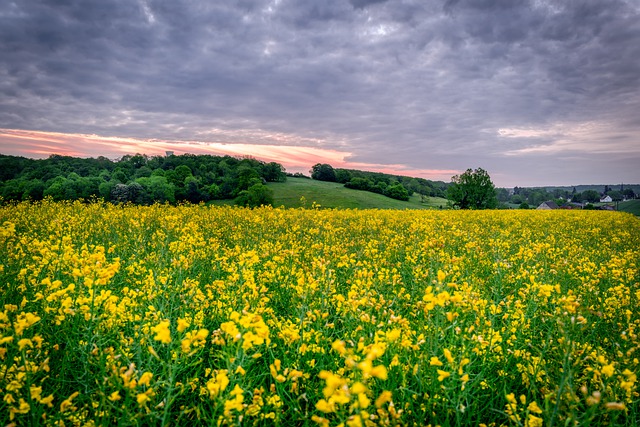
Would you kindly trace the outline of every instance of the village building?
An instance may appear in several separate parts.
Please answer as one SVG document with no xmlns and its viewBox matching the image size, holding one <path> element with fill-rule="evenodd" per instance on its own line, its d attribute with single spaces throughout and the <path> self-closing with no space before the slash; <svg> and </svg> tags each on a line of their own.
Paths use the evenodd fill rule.
<svg viewBox="0 0 640 427">
<path fill-rule="evenodd" d="M 555 202 L 551 201 L 546 201 L 542 203 L 535 209 L 540 210 L 548 210 L 557 209 L 559 208 L 557 204 Z"/>
</svg>

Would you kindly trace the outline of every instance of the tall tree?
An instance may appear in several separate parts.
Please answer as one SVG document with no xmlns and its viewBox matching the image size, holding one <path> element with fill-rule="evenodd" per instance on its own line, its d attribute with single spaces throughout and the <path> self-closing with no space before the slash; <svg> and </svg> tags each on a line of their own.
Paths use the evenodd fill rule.
<svg viewBox="0 0 640 427">
<path fill-rule="evenodd" d="M 312 167 L 311 171 L 311 177 L 316 180 L 325 181 L 336 182 L 337 179 L 335 170 L 331 165 L 327 164 L 322 164 L 318 163 Z"/>
<path fill-rule="evenodd" d="M 495 187 L 488 173 L 481 168 L 473 170 L 468 169 L 460 175 L 456 175 L 452 177 L 452 182 L 447 191 L 448 198 L 453 202 L 453 204 L 461 209 L 491 209 L 497 207 L 497 201 Z"/>
</svg>

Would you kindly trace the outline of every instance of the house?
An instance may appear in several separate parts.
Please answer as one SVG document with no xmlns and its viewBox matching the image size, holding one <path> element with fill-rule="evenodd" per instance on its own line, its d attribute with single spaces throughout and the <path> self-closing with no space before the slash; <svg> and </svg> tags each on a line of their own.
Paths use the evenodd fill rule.
<svg viewBox="0 0 640 427">
<path fill-rule="evenodd" d="M 600 202 L 603 203 L 609 203 L 613 201 L 611 197 L 609 195 L 605 195 L 604 197 L 600 199 Z"/>
<path fill-rule="evenodd" d="M 547 201 L 542 203 L 537 207 L 537 210 L 548 210 L 557 209 L 559 208 L 557 204 L 555 202 L 551 201 Z"/>
</svg>

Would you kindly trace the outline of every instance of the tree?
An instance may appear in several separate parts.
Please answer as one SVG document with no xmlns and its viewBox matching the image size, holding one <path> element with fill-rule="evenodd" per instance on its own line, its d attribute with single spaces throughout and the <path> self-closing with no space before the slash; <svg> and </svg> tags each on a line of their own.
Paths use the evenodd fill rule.
<svg viewBox="0 0 640 427">
<path fill-rule="evenodd" d="M 317 163 L 319 164 L 314 165 L 310 171 L 312 179 L 323 181 L 336 182 L 337 179 L 335 170 L 331 165 L 327 164 L 321 164 Z"/>
<path fill-rule="evenodd" d="M 42 199 L 45 188 L 44 184 L 41 180 L 37 179 L 33 179 L 25 183 L 24 192 L 22 196 L 22 200 L 32 200 L 34 201 Z"/>
<path fill-rule="evenodd" d="M 519 194 L 515 194 L 511 197 L 510 202 L 513 204 L 520 204 L 524 202 L 523 198 Z"/>
<path fill-rule="evenodd" d="M 337 169 L 335 170 L 336 174 L 336 181 L 344 184 L 348 182 L 352 179 L 352 174 L 348 170 L 342 169 Z"/>
<path fill-rule="evenodd" d="M 505 203 L 509 201 L 510 197 L 509 191 L 505 188 L 498 188 L 500 189 L 496 189 L 496 195 L 499 202 Z"/>
<path fill-rule="evenodd" d="M 635 198 L 635 194 L 632 188 L 628 188 L 624 189 L 623 192 L 622 192 L 625 198 L 626 197 L 628 199 L 633 199 Z"/>
<path fill-rule="evenodd" d="M 165 177 L 156 175 L 155 176 L 138 178 L 136 182 L 144 188 L 146 195 L 143 199 L 145 204 L 149 204 L 155 202 L 166 203 L 164 202 L 175 203 L 175 186 L 167 181 Z"/>
<path fill-rule="evenodd" d="M 622 192 L 617 190 L 610 190 L 608 193 L 608 194 L 612 199 L 612 201 L 622 201 L 624 197 Z"/>
<path fill-rule="evenodd" d="M 460 175 L 456 175 L 452 177 L 452 182 L 447 191 L 448 198 L 453 202 L 453 205 L 463 209 L 491 209 L 497 207 L 497 201 L 495 187 L 487 172 L 481 168 L 474 170 L 468 169 Z"/>
<path fill-rule="evenodd" d="M 372 182 L 368 179 L 359 177 L 356 177 L 345 183 L 345 187 L 347 188 L 366 191 L 370 190 L 372 186 Z"/>
<path fill-rule="evenodd" d="M 273 196 L 273 191 L 265 185 L 261 184 L 255 184 L 248 189 L 241 191 L 235 201 L 236 204 L 249 207 L 258 207 L 263 205 L 268 206 L 266 205 L 272 206 L 274 201 Z"/>
<path fill-rule="evenodd" d="M 286 182 L 286 172 L 284 167 L 278 163 L 274 162 L 270 162 L 262 166 L 262 171 L 264 179 L 269 182 Z"/>
<path fill-rule="evenodd" d="M 399 183 L 394 184 L 388 187 L 385 193 L 386 196 L 391 198 L 403 201 L 408 201 L 410 197 L 409 193 L 406 188 Z"/>
<path fill-rule="evenodd" d="M 250 166 L 245 164 L 241 164 L 237 169 L 237 188 L 238 192 L 241 191 L 247 190 L 254 185 L 258 184 L 262 184 L 262 179 L 258 171 Z"/>
<path fill-rule="evenodd" d="M 590 203 L 594 203 L 599 201 L 600 199 L 600 195 L 597 191 L 593 190 L 587 190 L 582 193 L 582 200 Z"/>
</svg>

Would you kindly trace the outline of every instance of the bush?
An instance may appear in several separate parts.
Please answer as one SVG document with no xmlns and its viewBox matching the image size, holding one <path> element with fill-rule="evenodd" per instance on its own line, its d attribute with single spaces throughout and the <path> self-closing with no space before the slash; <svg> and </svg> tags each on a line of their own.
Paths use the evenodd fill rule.
<svg viewBox="0 0 640 427">
<path fill-rule="evenodd" d="M 410 197 L 408 190 L 399 183 L 388 187 L 385 194 L 388 197 L 399 200 L 404 201 L 408 201 Z"/>
<path fill-rule="evenodd" d="M 236 204 L 247 207 L 272 206 L 274 201 L 273 196 L 273 191 L 265 185 L 261 184 L 255 184 L 248 189 L 241 191 L 235 201 Z"/>
</svg>

